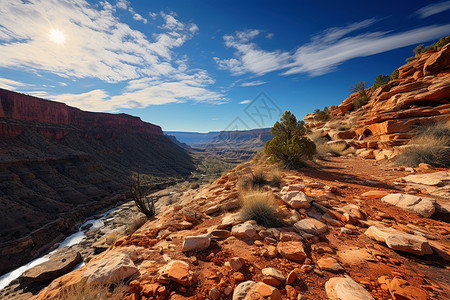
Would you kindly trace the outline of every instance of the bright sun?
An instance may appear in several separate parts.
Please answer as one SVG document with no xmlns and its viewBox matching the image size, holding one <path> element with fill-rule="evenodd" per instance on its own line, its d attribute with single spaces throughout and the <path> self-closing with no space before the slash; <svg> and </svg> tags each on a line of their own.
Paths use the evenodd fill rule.
<svg viewBox="0 0 450 300">
<path fill-rule="evenodd" d="M 65 41 L 65 36 L 63 32 L 59 30 L 55 29 L 52 29 L 49 34 L 50 38 L 54 43 L 59 44 L 63 44 Z"/>
</svg>

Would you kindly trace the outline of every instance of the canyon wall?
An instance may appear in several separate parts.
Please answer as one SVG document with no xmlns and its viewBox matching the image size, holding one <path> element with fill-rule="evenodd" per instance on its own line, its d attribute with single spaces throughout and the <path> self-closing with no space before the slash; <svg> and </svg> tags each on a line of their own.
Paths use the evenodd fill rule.
<svg viewBox="0 0 450 300">
<path fill-rule="evenodd" d="M 143 121 L 136 117 L 124 114 L 113 114 L 88 112 L 59 103 L 0 89 L 0 274 L 23 264 L 45 252 L 88 217 L 113 206 L 123 200 L 128 190 L 132 174 L 138 171 L 156 184 L 175 181 L 187 176 L 195 169 L 192 159 L 188 153 L 164 136 L 160 127 Z"/>
</svg>

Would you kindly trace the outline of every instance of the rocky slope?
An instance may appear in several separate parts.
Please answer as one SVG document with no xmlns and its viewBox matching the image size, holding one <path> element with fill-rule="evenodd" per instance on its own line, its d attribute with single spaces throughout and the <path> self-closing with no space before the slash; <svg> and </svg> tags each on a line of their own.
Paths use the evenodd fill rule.
<svg viewBox="0 0 450 300">
<path fill-rule="evenodd" d="M 308 126 L 314 130 L 322 132 L 333 140 L 345 140 L 355 148 L 374 149 L 390 149 L 407 144 L 412 136 L 414 129 L 421 125 L 442 121 L 450 120 L 450 43 L 438 51 L 431 50 L 424 53 L 418 58 L 398 68 L 399 74 L 398 79 L 389 82 L 373 91 L 370 88 L 366 90 L 370 98 L 367 105 L 354 112 L 353 101 L 360 93 L 353 93 L 338 106 L 330 108 L 332 118 L 327 122 L 316 122 L 312 113 L 304 118 Z"/>
<path fill-rule="evenodd" d="M 149 221 L 135 233 L 119 240 L 105 252 L 92 259 L 86 266 L 55 280 L 33 299 L 57 299 L 63 292 L 88 283 L 110 284 L 124 281 L 124 289 L 108 296 L 123 299 L 277 299 L 448 299 L 450 295 L 450 270 L 447 265 L 450 258 L 448 212 L 441 209 L 448 204 L 448 199 L 436 197 L 435 188 L 450 189 L 448 169 L 435 170 L 425 166 L 415 169 L 396 168 L 356 157 L 336 157 L 322 163 L 321 168 L 305 169 L 301 172 L 281 170 L 281 187 L 265 187 L 266 192 L 275 196 L 278 211 L 287 224 L 285 227 L 265 228 L 252 221 L 241 221 L 238 182 L 257 166 L 247 164 L 236 168 L 214 182 L 197 190 L 188 190 L 153 220 Z M 266 165 L 263 170 L 269 175 L 271 167 Z"/>
<path fill-rule="evenodd" d="M 66 232 L 74 228 L 75 223 L 123 200 L 132 173 L 138 170 L 156 181 L 172 181 L 176 178 L 188 175 L 195 167 L 189 154 L 164 136 L 160 127 L 143 121 L 136 117 L 123 114 L 114 114 L 86 112 L 63 104 L 0 89 L 0 198 L 2 210 L 0 212 L 0 274 L 22 264 L 44 252 L 56 242 L 61 240 Z"/>
</svg>

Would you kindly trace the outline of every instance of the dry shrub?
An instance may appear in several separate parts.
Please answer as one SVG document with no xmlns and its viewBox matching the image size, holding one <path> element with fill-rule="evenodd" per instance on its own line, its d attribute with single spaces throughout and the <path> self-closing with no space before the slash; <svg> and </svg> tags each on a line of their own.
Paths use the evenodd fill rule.
<svg viewBox="0 0 450 300">
<path fill-rule="evenodd" d="M 252 162 L 257 163 L 255 164 L 260 164 L 264 163 L 267 159 L 268 158 L 263 149 L 258 151 L 257 151 L 253 158 L 252 157 Z"/>
<path fill-rule="evenodd" d="M 270 185 L 274 187 L 281 187 L 282 181 L 280 171 L 279 169 L 275 168 L 276 169 L 272 169 L 271 175 L 272 177 L 270 181 Z"/>
<path fill-rule="evenodd" d="M 319 156 L 322 156 L 329 153 L 338 156 L 345 156 L 356 151 L 355 150 L 354 148 L 349 146 L 345 143 L 325 143 L 320 145 L 317 148 Z"/>
<path fill-rule="evenodd" d="M 436 167 L 450 167 L 450 122 L 444 123 L 437 123 L 423 127 L 417 130 L 416 135 L 410 140 L 411 148 L 398 156 L 397 163 L 401 165 L 415 167 L 422 163 L 426 163 Z"/>
<path fill-rule="evenodd" d="M 114 243 L 124 235 L 117 232 L 118 231 L 114 231 L 110 233 L 105 237 L 106 244 L 111 245 Z"/>
<path fill-rule="evenodd" d="M 266 227 L 280 227 L 285 225 L 278 213 L 276 208 L 277 208 L 274 197 L 271 193 L 254 191 L 243 195 L 240 197 L 242 208 L 241 213 L 241 217 L 243 221 L 252 220 L 256 221 L 260 225 Z"/>
<path fill-rule="evenodd" d="M 252 170 L 250 175 L 242 178 L 238 181 L 238 189 L 241 191 L 245 191 L 260 190 L 264 188 L 264 186 L 269 184 L 270 183 L 267 178 L 262 167 L 258 167 L 254 170 Z"/>
<path fill-rule="evenodd" d="M 116 284 L 104 285 L 88 283 L 85 281 L 80 283 L 79 283 L 62 290 L 54 299 L 63 300 L 101 300 L 112 299 L 116 300 L 123 299 L 126 287 L 124 283 L 120 282 Z"/>
<path fill-rule="evenodd" d="M 129 235 L 133 233 L 145 224 L 147 220 L 144 216 L 138 216 L 134 218 L 133 218 L 131 222 L 127 225 L 126 234 Z"/>
</svg>

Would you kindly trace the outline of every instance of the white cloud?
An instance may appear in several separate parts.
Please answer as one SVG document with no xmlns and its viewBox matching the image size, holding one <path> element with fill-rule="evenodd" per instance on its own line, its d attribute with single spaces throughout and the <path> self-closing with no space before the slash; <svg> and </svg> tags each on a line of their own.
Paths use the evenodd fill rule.
<svg viewBox="0 0 450 300">
<path fill-rule="evenodd" d="M 232 36 L 224 36 L 225 46 L 236 49 L 235 58 L 222 59 L 217 57 L 214 58 L 220 69 L 228 70 L 234 75 L 241 75 L 247 73 L 262 75 L 274 71 L 284 70 L 283 75 L 306 73 L 312 76 L 318 76 L 335 70 L 341 63 L 354 58 L 368 56 L 411 45 L 432 40 L 447 34 L 450 30 L 450 24 L 427 26 L 404 32 L 397 33 L 387 32 L 370 32 L 349 36 L 350 33 L 363 29 L 375 23 L 377 19 L 369 19 L 361 22 L 354 23 L 345 27 L 328 29 L 318 35 L 314 36 L 310 42 L 288 52 L 283 50 L 267 51 L 262 49 L 251 40 L 258 36 L 259 30 L 251 30 L 239 32 Z"/>
<path fill-rule="evenodd" d="M 127 85 L 119 95 L 111 95 L 104 90 L 98 89 L 93 90 L 86 93 L 76 94 L 71 94 L 49 95 L 48 98 L 58 101 L 64 102 L 68 104 L 85 110 L 98 111 L 109 111 L 114 112 L 121 108 L 142 108 L 151 105 L 158 105 L 190 101 L 211 103 L 216 104 L 222 104 L 229 101 L 223 94 L 211 91 L 209 91 L 206 87 L 214 82 L 204 71 L 191 74 L 176 74 L 173 81 L 162 81 L 156 78 L 145 78 L 129 81 Z"/>
<path fill-rule="evenodd" d="M 268 82 L 262 81 L 252 81 L 250 82 L 244 82 L 239 86 L 246 87 L 255 86 L 262 85 Z"/>
<path fill-rule="evenodd" d="M 13 80 L 4 78 L 0 78 L 0 88 L 11 90 L 17 89 L 19 87 L 27 86 L 27 84 Z"/>
<path fill-rule="evenodd" d="M 173 49 L 179 47 L 192 37 L 195 32 L 191 31 L 192 25 L 184 25 L 175 19 L 170 21 L 175 22 L 178 26 L 154 35 L 151 39 L 139 31 L 133 29 L 115 16 L 115 8 L 103 1 L 100 7 L 93 6 L 84 0 L 69 1 L 59 0 L 37 0 L 18 4 L 12 1 L 8 1 L 0 6 L 0 62 L 3 67 L 39 71 L 48 71 L 63 77 L 70 77 L 83 78 L 89 77 L 96 78 L 109 82 L 116 82 L 139 78 L 157 70 L 166 62 L 170 62 L 173 56 Z M 65 43 L 59 46 L 51 41 L 48 36 L 51 29 L 57 29 L 65 35 Z M 128 8 L 128 1 L 119 1 L 116 6 Z"/>
<path fill-rule="evenodd" d="M 135 12 L 135 11 L 131 5 L 131 4 L 129 1 L 125 0 L 118 0 L 116 6 L 117 8 L 129 11 L 132 15 L 134 20 L 141 21 L 145 24 L 147 24 L 148 20 L 139 14 Z"/>
<path fill-rule="evenodd" d="M 240 102 L 238 103 L 240 104 L 247 104 L 251 102 L 251 100 L 247 99 L 248 100 L 244 100 Z"/>
<path fill-rule="evenodd" d="M 418 15 L 420 19 L 421 18 L 426 18 L 433 15 L 443 12 L 447 10 L 450 10 L 450 1 L 446 1 L 442 2 L 439 2 L 431 4 L 420 9 L 416 11 L 413 15 Z"/>
<path fill-rule="evenodd" d="M 196 24 L 179 22 L 175 13 L 161 13 L 163 24 L 159 27 L 154 23 L 155 33 L 150 37 L 122 22 L 117 15 L 117 9 L 130 11 L 134 19 L 146 22 L 145 18 L 135 12 L 127 0 L 119 0 L 113 5 L 105 1 L 96 6 L 91 5 L 85 0 L 35 0 L 26 2 L 7 1 L 0 6 L 0 65 L 4 68 L 20 70 L 38 75 L 49 73 L 72 80 L 71 85 L 81 78 L 93 78 L 109 83 L 123 82 L 125 86 L 119 94 L 114 94 L 102 87 L 81 93 L 57 94 L 51 90 L 27 92 L 88 110 L 105 111 L 116 111 L 121 108 L 144 107 L 154 105 L 187 101 L 208 102 L 220 104 L 228 101 L 223 94 L 208 89 L 215 82 L 205 70 L 197 69 L 189 70 L 188 57 L 178 55 L 174 51 L 195 35 L 199 30 Z M 48 35 L 51 29 L 57 29 L 65 35 L 65 43 L 60 45 L 51 42 Z M 21 83 L 0 79 L 0 86 L 14 90 Z M 55 82 L 63 86 L 67 85 L 58 78 Z M 157 15 L 150 11 L 149 16 L 155 20 Z"/>
<path fill-rule="evenodd" d="M 289 57 L 289 53 L 281 51 L 273 51 L 273 52 L 261 50 L 255 43 L 251 43 L 250 41 L 259 35 L 261 31 L 255 30 L 239 31 L 233 36 L 230 35 L 224 36 L 225 44 L 228 47 L 234 48 L 238 51 L 235 53 L 238 58 L 224 59 L 214 58 L 218 64 L 220 69 L 229 70 L 235 75 L 240 75 L 249 72 L 261 75 L 279 69 L 279 66 L 286 64 Z"/>
<path fill-rule="evenodd" d="M 270 40 L 274 37 L 274 33 L 268 33 L 267 35 L 266 33 L 266 38 Z"/>
</svg>

